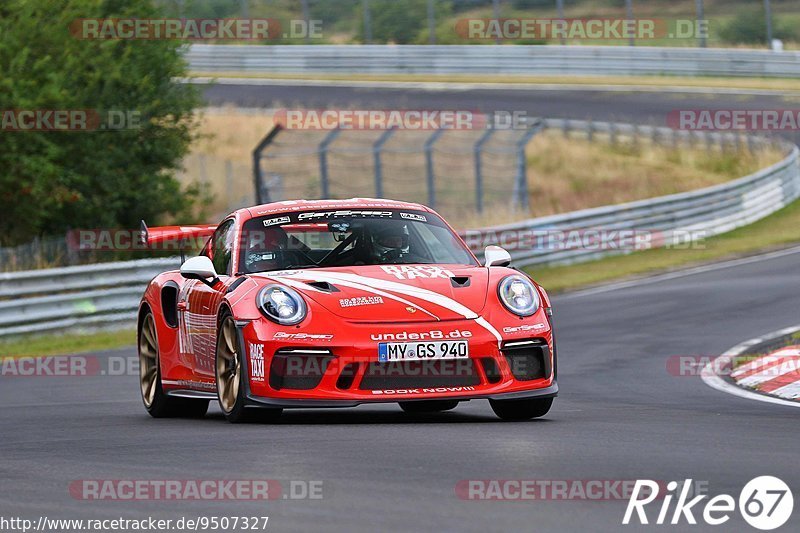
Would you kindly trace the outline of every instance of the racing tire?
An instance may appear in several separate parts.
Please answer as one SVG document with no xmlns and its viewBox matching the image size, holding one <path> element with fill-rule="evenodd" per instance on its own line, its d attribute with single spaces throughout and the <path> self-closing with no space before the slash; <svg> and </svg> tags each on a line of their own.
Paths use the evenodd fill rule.
<svg viewBox="0 0 800 533">
<path fill-rule="evenodd" d="M 159 347 L 153 313 L 148 311 L 141 322 L 137 338 L 140 374 L 140 390 L 144 406 L 148 413 L 154 418 L 169 418 L 173 417 L 202 418 L 208 410 L 209 400 L 170 397 L 163 390 L 161 379 Z"/>
<path fill-rule="evenodd" d="M 216 346 L 215 363 L 215 373 L 219 405 L 226 419 L 231 423 L 272 422 L 278 419 L 282 413 L 282 409 L 253 407 L 246 406 L 246 400 L 245 381 L 247 377 L 242 366 L 243 358 L 234 320 L 229 311 L 224 311 L 220 319 Z"/>
<path fill-rule="evenodd" d="M 551 408 L 553 402 L 553 398 L 534 398 L 532 399 L 510 400 L 489 400 L 491 407 L 494 412 L 500 419 L 508 421 L 523 421 L 541 417 L 547 414 Z"/>
<path fill-rule="evenodd" d="M 454 409 L 459 403 L 457 400 L 424 400 L 420 401 L 399 402 L 401 409 L 405 412 L 411 414 L 417 414 L 441 412 Z"/>
</svg>

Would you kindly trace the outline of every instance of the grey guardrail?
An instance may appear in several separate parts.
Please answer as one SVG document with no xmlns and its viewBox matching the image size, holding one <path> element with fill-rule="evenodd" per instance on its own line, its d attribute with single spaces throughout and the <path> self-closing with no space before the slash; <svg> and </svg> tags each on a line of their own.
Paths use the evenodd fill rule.
<svg viewBox="0 0 800 533">
<path fill-rule="evenodd" d="M 634 247 L 622 245 L 614 233 L 632 235 L 636 231 L 644 238 L 649 236 L 653 247 L 690 245 L 696 241 L 750 224 L 775 212 L 800 197 L 800 149 L 791 143 L 780 141 L 789 154 L 781 161 L 755 173 L 726 183 L 694 191 L 627 203 L 589 209 L 463 232 L 462 236 L 476 255 L 482 256 L 484 245 L 494 241 L 503 245 L 509 250 L 516 266 L 522 267 L 545 264 L 568 264 L 634 251 Z M 546 120 L 547 128 L 562 128 L 568 123 L 571 128 L 630 135 L 634 128 L 641 134 L 665 138 L 674 137 L 675 142 L 692 142 L 696 134 L 661 128 L 578 121 Z M 709 140 L 737 142 L 735 138 L 725 134 L 711 133 Z M 748 142 L 763 143 L 766 139 L 752 136 Z"/>
<path fill-rule="evenodd" d="M 136 312 L 146 284 L 159 273 L 180 267 L 179 258 L 152 259 L 7 273 L 0 273 L 0 337 L 38 333 L 48 333 L 102 329 L 116 326 L 123 327 L 132 327 L 135 322 Z"/>
<path fill-rule="evenodd" d="M 485 244 L 501 243 L 508 247 L 516 266 L 578 262 L 627 251 L 619 248 L 607 248 L 547 246 L 526 246 L 520 235 L 538 234 L 549 238 L 566 232 L 599 230 L 616 231 L 630 230 L 656 232 L 663 238 L 661 245 L 669 244 L 686 234 L 711 236 L 748 224 L 767 216 L 800 197 L 800 148 L 786 143 L 787 156 L 780 162 L 753 174 L 730 182 L 696 191 L 533 219 L 464 233 L 469 245 L 471 232 L 479 235 L 480 245 L 469 246 L 480 256 Z M 138 304 L 147 282 L 159 273 L 180 266 L 177 257 L 102 264 L 0 274 L 0 337 L 37 333 L 76 331 L 115 327 L 134 327 Z M 545 126 L 570 131 L 581 130 L 588 134 L 604 133 L 610 136 L 641 135 L 677 143 L 693 142 L 696 134 L 646 126 L 548 119 Z M 736 137 L 713 133 L 703 135 L 715 142 L 738 142 Z M 751 136 L 747 141 L 751 146 L 767 140 Z"/>
<path fill-rule="evenodd" d="M 230 73 L 271 74 L 357 73 L 368 74 L 424 74 L 441 75 L 460 74 L 539 75 L 649 75 L 774 77 L 793 78 L 800 77 L 800 51 L 786 51 L 669 47 L 583 46 L 459 45 L 219 45 L 193 44 L 185 52 L 191 71 L 198 73 Z"/>
</svg>

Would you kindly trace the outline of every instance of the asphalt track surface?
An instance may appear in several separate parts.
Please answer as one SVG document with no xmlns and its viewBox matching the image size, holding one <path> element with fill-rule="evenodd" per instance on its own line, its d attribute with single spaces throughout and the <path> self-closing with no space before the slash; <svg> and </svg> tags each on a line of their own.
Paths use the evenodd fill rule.
<svg viewBox="0 0 800 533">
<path fill-rule="evenodd" d="M 663 481 L 692 479 L 708 484 L 710 494 L 738 494 L 747 481 L 759 475 L 776 475 L 791 485 L 799 502 L 800 468 L 797 457 L 800 434 L 796 409 L 737 398 L 711 389 L 698 377 L 673 376 L 666 368 L 671 356 L 719 354 L 743 340 L 798 323 L 800 312 L 800 250 L 683 276 L 643 281 L 633 285 L 555 297 L 561 394 L 547 418 L 523 423 L 500 423 L 485 401 L 470 401 L 452 412 L 421 416 L 405 415 L 396 405 L 362 406 L 350 410 L 288 410 L 276 425 L 229 426 L 214 405 L 205 420 L 155 420 L 146 415 L 140 401 L 136 374 L 77 377 L 0 377 L 1 424 L 0 443 L 0 517 L 51 518 L 170 518 L 210 516 L 270 516 L 268 531 L 606 531 L 629 530 L 754 531 L 736 513 L 726 526 L 620 526 L 626 501 L 466 501 L 456 495 L 457 482 L 472 479 L 627 480 L 646 478 Z M 524 110 L 532 115 L 661 124 L 673 109 L 776 109 L 791 106 L 781 97 L 554 90 L 428 90 L 226 85 L 204 88 L 207 103 L 262 107 L 345 107 L 451 109 Z M 81 479 L 144 480 L 191 479 L 275 479 L 287 488 L 289 480 L 319 480 L 324 483 L 322 500 L 279 499 L 267 502 L 84 501 L 70 496 L 69 484 Z M 136 358 L 134 349 L 95 355 L 103 369 L 110 358 Z M 784 531 L 797 528 L 798 509 Z"/>
<path fill-rule="evenodd" d="M 485 112 L 502 111 L 523 111 L 532 116 L 586 120 L 629 122 L 666 127 L 669 113 L 678 110 L 760 110 L 793 109 L 797 107 L 797 96 L 774 94 L 737 94 L 709 89 L 707 93 L 671 91 L 667 92 L 602 90 L 558 88 L 494 89 L 470 88 L 449 90 L 416 88 L 359 87 L 306 85 L 299 83 L 295 85 L 282 82 L 275 85 L 228 84 L 202 85 L 202 92 L 206 102 L 211 106 L 230 105 L 251 107 L 323 109 L 327 108 L 468 110 Z M 800 142 L 800 135 L 796 133 L 786 135 L 795 142 Z"/>
<path fill-rule="evenodd" d="M 760 475 L 777 475 L 797 491 L 800 483 L 798 410 L 739 398 L 710 389 L 699 377 L 679 377 L 666 370 L 671 355 L 718 355 L 739 342 L 798 322 L 800 307 L 800 249 L 690 274 L 641 281 L 633 285 L 563 295 L 554 299 L 560 354 L 560 395 L 546 419 L 508 424 L 496 420 L 486 401 L 471 401 L 448 413 L 413 417 L 402 413 L 396 405 L 362 406 L 348 410 L 288 410 L 278 424 L 233 426 L 224 421 L 216 406 L 204 420 L 153 420 L 143 411 L 135 375 L 80 377 L 0 377 L 1 425 L 0 516 L 82 518 L 270 515 L 269 531 L 653 531 L 753 531 L 737 513 L 726 526 L 621 526 L 625 501 L 466 501 L 456 497 L 456 483 L 469 479 L 624 480 L 647 478 L 664 481 L 690 479 L 707 482 L 710 494 L 739 494 L 746 481 Z M 236 479 L 323 480 L 323 499 L 258 502 L 82 501 L 69 495 L 70 482 L 83 479 Z M 133 349 L 97 355 L 101 358 L 135 355 Z M 796 530 L 798 510 L 784 530 Z"/>
</svg>

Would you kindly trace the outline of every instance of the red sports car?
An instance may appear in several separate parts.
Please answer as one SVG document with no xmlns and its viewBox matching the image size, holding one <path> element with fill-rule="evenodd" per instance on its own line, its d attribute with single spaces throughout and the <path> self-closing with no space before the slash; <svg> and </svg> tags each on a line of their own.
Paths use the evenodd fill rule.
<svg viewBox="0 0 800 533">
<path fill-rule="evenodd" d="M 151 281 L 144 294 L 137 317 L 141 391 L 145 407 L 152 416 L 204 416 L 212 399 L 216 399 L 229 422 L 276 418 L 284 408 L 349 407 L 365 403 L 394 402 L 409 414 L 450 410 L 462 401 L 486 398 L 500 419 L 523 420 L 546 415 L 558 391 L 555 342 L 551 322 L 551 305 L 546 292 L 525 274 L 508 267 L 511 258 L 503 248 L 488 246 L 483 267 L 451 227 L 436 213 L 423 205 L 379 199 L 352 199 L 331 201 L 285 201 L 235 211 L 216 226 L 143 228 L 143 239 L 151 245 L 187 238 L 208 239 L 200 254 L 187 260 L 178 271 L 165 272 Z"/>
</svg>

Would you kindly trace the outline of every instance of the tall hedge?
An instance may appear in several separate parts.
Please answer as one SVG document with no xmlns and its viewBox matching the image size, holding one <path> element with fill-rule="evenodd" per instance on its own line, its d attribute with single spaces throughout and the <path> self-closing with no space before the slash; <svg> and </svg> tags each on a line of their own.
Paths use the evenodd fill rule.
<svg viewBox="0 0 800 533">
<path fill-rule="evenodd" d="M 127 116 L 124 129 L 84 131 L 15 131 L 8 122 L 0 131 L 0 245 L 23 243 L 35 236 L 63 234 L 67 228 L 136 227 L 141 217 L 155 222 L 165 214 L 180 214 L 189 208 L 194 198 L 191 191 L 183 190 L 172 174 L 179 166 L 191 143 L 195 109 L 200 102 L 194 87 L 174 82 L 174 78 L 187 75 L 180 42 L 159 40 L 116 40 L 82 39 L 71 30 L 80 18 L 157 18 L 163 16 L 150 0 L 0 0 L 0 112 L 31 110 L 88 110 L 90 117 Z"/>
</svg>

